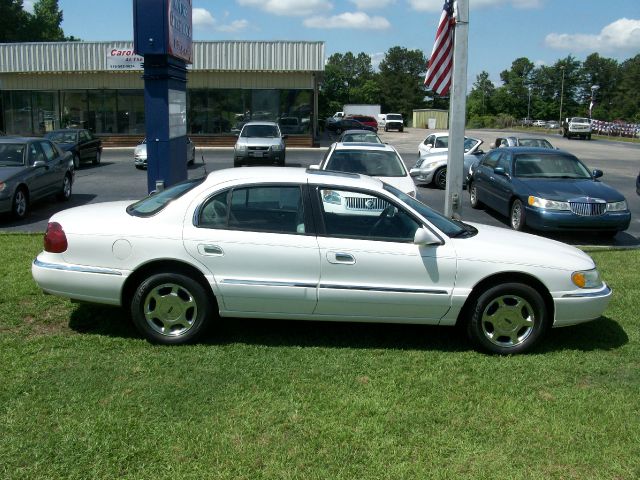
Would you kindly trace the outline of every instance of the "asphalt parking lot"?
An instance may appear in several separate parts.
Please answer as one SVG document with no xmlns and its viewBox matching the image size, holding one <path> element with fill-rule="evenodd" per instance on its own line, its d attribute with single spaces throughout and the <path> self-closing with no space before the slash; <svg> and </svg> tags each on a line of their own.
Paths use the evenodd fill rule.
<svg viewBox="0 0 640 480">
<path fill-rule="evenodd" d="M 101 165 L 84 164 L 77 172 L 71 200 L 63 204 L 52 198 L 33 205 L 29 218 L 17 223 L 7 216 L 0 218 L 0 232 L 44 232 L 49 218 L 57 211 L 75 206 L 114 200 L 138 199 L 146 195 L 146 172 L 133 167 L 133 148 L 104 149 Z M 553 145 L 573 153 L 591 169 L 597 168 L 605 171 L 602 180 L 623 193 L 628 201 L 632 214 L 632 221 L 628 230 L 617 234 L 613 239 L 607 240 L 593 234 L 576 233 L 568 234 L 545 234 L 545 236 L 576 245 L 640 246 L 640 198 L 635 191 L 635 179 L 640 168 L 640 142 L 626 143 L 601 140 L 567 140 L 556 134 L 548 135 L 532 131 L 531 133 L 516 133 L 521 136 L 541 136 L 548 139 Z M 417 159 L 418 145 L 432 131 L 408 128 L 403 132 L 378 132 L 382 139 L 398 149 L 407 167 L 412 167 Z M 233 167 L 233 154 L 231 148 L 197 148 L 195 165 L 189 167 L 189 177 L 197 177 L 216 170 Z M 286 162 L 288 166 L 306 167 L 319 162 L 332 139 L 326 136 L 321 142 L 321 147 L 313 149 L 288 149 Z M 463 192 L 463 220 L 508 228 L 507 218 L 486 210 L 474 210 L 470 206 L 466 192 Z M 444 210 L 445 192 L 432 186 L 419 186 L 418 198 L 439 211 Z M 482 147 L 486 152 L 495 138 L 514 133 L 494 130 L 467 130 L 467 136 L 479 138 L 484 141 Z"/>
</svg>

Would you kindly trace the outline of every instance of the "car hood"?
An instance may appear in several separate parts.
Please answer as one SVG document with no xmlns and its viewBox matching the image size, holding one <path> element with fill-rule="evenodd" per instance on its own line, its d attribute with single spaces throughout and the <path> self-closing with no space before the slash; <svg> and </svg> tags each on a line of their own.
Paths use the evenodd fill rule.
<svg viewBox="0 0 640 480">
<path fill-rule="evenodd" d="M 455 246 L 459 259 L 496 263 L 503 263 L 521 266 L 531 265 L 564 270 L 586 270 L 596 268 L 593 260 L 584 252 L 572 246 L 540 236 L 519 232 L 505 228 L 489 226 L 483 224 L 469 223 L 478 230 L 477 235 L 464 239 L 455 239 Z"/>
<path fill-rule="evenodd" d="M 265 146 L 278 145 L 282 142 L 281 138 L 277 137 L 269 138 L 270 137 L 264 138 L 256 138 L 250 137 L 248 138 L 240 138 L 238 141 L 239 144 L 245 144 L 249 146 Z"/>
<path fill-rule="evenodd" d="M 411 177 L 388 177 L 376 176 L 375 178 L 392 186 L 400 190 L 405 193 L 414 192 L 416 191 L 416 187 Z"/>
<path fill-rule="evenodd" d="M 589 179 L 527 179 L 517 178 L 516 181 L 520 183 L 523 188 L 517 188 L 516 191 L 527 195 L 531 194 L 546 199 L 553 200 L 566 201 L 585 197 L 601 199 L 611 202 L 615 202 L 624 200 L 624 196 L 618 191 L 602 182 Z"/>
<path fill-rule="evenodd" d="M 23 166 L 0 166 L 0 181 L 6 181 L 16 176 L 25 171 L 27 167 Z"/>
<path fill-rule="evenodd" d="M 139 144 L 141 145 L 137 145 L 134 150 L 134 155 L 145 155 L 146 157 L 147 149 L 146 144 Z"/>
</svg>

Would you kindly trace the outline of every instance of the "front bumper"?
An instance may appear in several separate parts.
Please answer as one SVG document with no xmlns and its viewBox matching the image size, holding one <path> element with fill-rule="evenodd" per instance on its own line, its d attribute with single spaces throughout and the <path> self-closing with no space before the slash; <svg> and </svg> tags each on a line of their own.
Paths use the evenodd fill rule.
<svg viewBox="0 0 640 480">
<path fill-rule="evenodd" d="M 612 290 L 604 283 L 601 289 L 597 290 L 565 292 L 554 298 L 555 312 L 555 319 L 552 327 L 559 327 L 578 324 L 593 320 L 600 317 L 607 307 L 612 295 Z"/>
<path fill-rule="evenodd" d="M 134 165 L 138 167 L 147 167 L 147 157 L 140 157 L 136 156 L 135 158 L 134 156 Z"/>
<path fill-rule="evenodd" d="M 270 164 L 284 161 L 285 157 L 285 150 L 273 151 L 270 150 L 266 151 L 252 151 L 250 150 L 245 152 L 235 154 L 235 159 L 240 162 L 246 164 Z"/>
<path fill-rule="evenodd" d="M 416 181 L 426 183 L 431 183 L 433 180 L 433 176 L 435 172 L 436 168 L 425 169 L 421 168 L 417 168 L 413 167 L 415 168 L 410 169 L 410 176 Z"/>
<path fill-rule="evenodd" d="M 621 231 L 626 230 L 629 226 L 631 218 L 631 211 L 613 212 L 607 212 L 603 215 L 591 216 L 583 216 L 575 214 L 570 211 L 554 211 L 525 206 L 526 225 L 534 229 L 546 231 Z"/>
</svg>

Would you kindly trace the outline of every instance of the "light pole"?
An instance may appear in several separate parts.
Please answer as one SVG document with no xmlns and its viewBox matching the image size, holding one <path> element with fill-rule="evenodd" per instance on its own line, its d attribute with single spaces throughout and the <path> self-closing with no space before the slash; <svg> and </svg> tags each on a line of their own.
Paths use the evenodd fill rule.
<svg viewBox="0 0 640 480">
<path fill-rule="evenodd" d="M 589 109 L 589 118 L 591 121 L 592 117 L 592 109 L 595 104 L 595 96 L 598 89 L 600 88 L 599 85 L 592 85 L 591 88 L 591 99 Z"/>
<path fill-rule="evenodd" d="M 532 89 L 530 85 L 528 88 L 528 104 L 527 117 L 527 121 L 531 120 L 530 119 L 530 112 L 531 94 Z"/>
<path fill-rule="evenodd" d="M 559 123 L 562 127 L 562 119 L 563 99 L 564 82 L 565 74 L 565 66 L 561 66 L 560 68 L 562 72 L 561 91 L 560 104 L 560 108 Z"/>
</svg>

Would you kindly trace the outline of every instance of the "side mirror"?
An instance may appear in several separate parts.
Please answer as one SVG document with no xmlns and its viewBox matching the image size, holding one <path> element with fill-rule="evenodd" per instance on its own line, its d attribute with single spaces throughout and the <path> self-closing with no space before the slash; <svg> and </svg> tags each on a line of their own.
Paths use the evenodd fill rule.
<svg viewBox="0 0 640 480">
<path fill-rule="evenodd" d="M 38 160 L 34 162 L 33 165 L 34 168 L 44 167 L 46 166 L 46 162 L 41 160 Z"/>
<path fill-rule="evenodd" d="M 318 170 L 320 169 L 320 165 L 316 164 L 312 164 L 314 165 L 310 165 L 309 168 L 311 170 Z"/>
<path fill-rule="evenodd" d="M 505 176 L 507 176 L 507 174 L 504 168 L 502 167 L 495 167 L 494 169 L 494 173 L 498 175 Z"/>
<path fill-rule="evenodd" d="M 429 149 L 433 148 L 433 144 L 426 144 L 426 147 Z"/>
<path fill-rule="evenodd" d="M 485 152 L 481 149 L 479 149 L 473 154 L 476 155 L 484 155 Z"/>
<path fill-rule="evenodd" d="M 599 169 L 595 169 L 592 171 L 592 175 L 594 179 L 595 179 L 599 178 L 603 176 L 603 171 Z"/>
<path fill-rule="evenodd" d="M 417 230 L 415 234 L 413 243 L 417 245 L 442 245 L 443 243 L 441 239 L 436 235 L 432 231 L 425 227 L 422 227 Z"/>
</svg>

